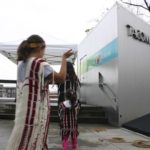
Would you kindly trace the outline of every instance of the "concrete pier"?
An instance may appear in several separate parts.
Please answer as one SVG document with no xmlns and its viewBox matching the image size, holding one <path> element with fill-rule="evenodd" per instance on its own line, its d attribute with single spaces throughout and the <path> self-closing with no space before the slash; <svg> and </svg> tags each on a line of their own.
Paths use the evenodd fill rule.
<svg viewBox="0 0 150 150">
<path fill-rule="evenodd" d="M 77 150 L 147 150 L 150 148 L 138 148 L 134 146 L 132 146 L 132 142 L 136 140 L 150 140 L 150 138 L 147 137 L 136 133 L 134 132 L 129 131 L 122 128 L 118 128 L 112 127 L 108 125 L 92 124 L 79 124 L 79 130 L 80 134 L 78 138 L 79 144 L 79 146 Z M 61 141 L 59 132 L 59 128 L 58 123 L 51 123 L 49 130 L 48 140 L 49 142 L 48 144 L 49 150 L 61 150 Z M 13 127 L 13 121 L 5 120 L 0 120 L 0 150 L 5 150 L 5 148 Z M 110 139 L 115 138 L 113 137 L 118 137 L 122 138 L 127 142 L 117 143 L 111 142 Z M 71 147 L 68 149 L 71 150 Z"/>
</svg>

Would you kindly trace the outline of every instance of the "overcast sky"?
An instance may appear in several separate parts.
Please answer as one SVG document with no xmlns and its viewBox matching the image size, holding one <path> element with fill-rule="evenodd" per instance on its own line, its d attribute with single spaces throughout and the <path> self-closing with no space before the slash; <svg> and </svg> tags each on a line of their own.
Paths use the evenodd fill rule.
<svg viewBox="0 0 150 150">
<path fill-rule="evenodd" d="M 80 42 L 85 35 L 85 29 L 91 25 L 93 20 L 100 17 L 102 12 L 104 12 L 106 8 L 110 8 L 113 4 L 115 0 L 57 0 L 0 0 L 0 18 L 1 22 L 0 27 L 1 25 L 0 32 L 0 42 L 19 42 L 26 37 L 34 33 L 39 34 L 46 38 L 47 42 L 50 43 L 52 38 L 55 38 L 59 40 L 71 42 L 76 43 Z"/>
<path fill-rule="evenodd" d="M 100 19 L 107 12 L 107 8 L 111 8 L 115 2 L 115 0 L 0 0 L 0 44 L 3 43 L 7 44 L 9 43 L 18 44 L 27 37 L 32 34 L 39 34 L 45 39 L 47 44 L 64 43 L 80 43 L 86 35 L 85 30 L 90 27 L 95 26 L 96 22 L 95 19 Z M 16 66 L 0 55 L 0 79 L 16 79 Z M 133 0 L 136 1 L 138 0 Z"/>
</svg>

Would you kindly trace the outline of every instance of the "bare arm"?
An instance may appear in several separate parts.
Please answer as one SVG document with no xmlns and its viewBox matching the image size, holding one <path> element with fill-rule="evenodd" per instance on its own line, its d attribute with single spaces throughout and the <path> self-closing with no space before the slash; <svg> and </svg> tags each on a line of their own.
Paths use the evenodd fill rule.
<svg viewBox="0 0 150 150">
<path fill-rule="evenodd" d="M 72 51 L 73 50 L 70 50 L 65 53 L 64 54 L 62 60 L 61 67 L 59 73 L 55 72 L 51 74 L 47 77 L 49 80 L 49 77 L 51 82 L 54 77 L 54 82 L 57 83 L 61 83 L 65 81 L 66 77 L 67 67 L 67 62 L 66 64 L 67 61 L 65 60 L 73 54 Z"/>
</svg>

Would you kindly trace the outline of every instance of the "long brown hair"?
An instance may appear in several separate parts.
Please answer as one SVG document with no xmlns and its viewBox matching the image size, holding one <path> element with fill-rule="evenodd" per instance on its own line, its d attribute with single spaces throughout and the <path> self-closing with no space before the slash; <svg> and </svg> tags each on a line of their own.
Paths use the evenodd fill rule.
<svg viewBox="0 0 150 150">
<path fill-rule="evenodd" d="M 65 88 L 66 88 L 66 90 L 66 91 L 71 88 L 71 89 L 75 88 L 74 89 L 76 92 L 79 85 L 80 87 L 80 83 L 78 78 L 75 72 L 73 64 L 71 62 L 67 62 L 67 73 L 66 82 L 65 80 L 66 84 L 66 87 L 65 87 L 65 83 L 63 83 L 59 84 L 58 85 L 58 92 L 60 93 L 58 99 L 58 103 L 59 103 L 65 100 L 65 94 L 67 94 L 63 92 L 65 92 Z M 74 102 L 75 101 L 71 101 L 72 105 Z"/>
<path fill-rule="evenodd" d="M 27 38 L 27 40 L 22 41 L 17 50 L 17 61 L 21 61 L 21 60 L 25 61 L 29 56 L 29 55 L 37 50 L 37 48 L 42 47 L 40 48 L 44 48 L 45 46 L 45 42 L 42 37 L 41 37 L 38 35 L 31 35 L 31 36 Z"/>
<path fill-rule="evenodd" d="M 67 62 L 67 76 L 66 80 L 68 80 L 69 79 L 72 84 L 73 86 L 74 84 L 74 88 L 77 89 L 77 86 L 78 78 L 75 72 L 73 64 L 71 62 Z"/>
</svg>

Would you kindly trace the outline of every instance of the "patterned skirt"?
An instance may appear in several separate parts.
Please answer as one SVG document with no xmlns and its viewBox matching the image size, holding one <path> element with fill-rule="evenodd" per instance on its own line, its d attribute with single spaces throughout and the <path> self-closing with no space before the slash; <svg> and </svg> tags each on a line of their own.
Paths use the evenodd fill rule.
<svg viewBox="0 0 150 150">
<path fill-rule="evenodd" d="M 77 137 L 79 133 L 78 130 L 78 114 L 80 107 L 80 103 L 77 102 L 74 106 L 70 108 L 66 108 L 63 103 L 63 102 L 59 104 L 59 110 L 60 126 L 60 133 L 62 137 L 62 141 L 67 135 L 67 138 L 70 134 L 73 137 Z"/>
</svg>

